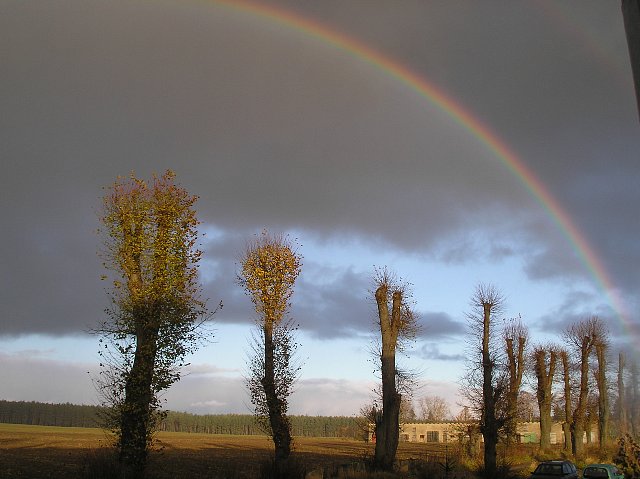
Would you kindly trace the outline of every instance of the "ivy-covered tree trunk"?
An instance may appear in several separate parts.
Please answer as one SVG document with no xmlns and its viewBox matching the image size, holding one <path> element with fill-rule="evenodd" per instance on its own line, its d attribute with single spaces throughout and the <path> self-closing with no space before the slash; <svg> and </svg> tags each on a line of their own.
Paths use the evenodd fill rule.
<svg viewBox="0 0 640 479">
<path fill-rule="evenodd" d="M 380 323 L 382 342 L 381 362 L 382 384 L 382 414 L 376 418 L 376 434 L 375 463 L 377 468 L 384 470 L 392 470 L 397 450 L 399 438 L 399 420 L 401 397 L 396 387 L 396 363 L 395 356 L 401 317 L 402 292 L 398 291 L 393 292 L 391 314 L 389 314 L 389 307 L 387 299 L 388 285 L 382 284 L 377 289 L 375 293 Z"/>
<path fill-rule="evenodd" d="M 153 412 L 152 405 L 154 398 L 154 392 L 152 387 L 158 336 L 158 326 L 140 328 L 136 336 L 137 346 L 133 363 L 125 384 L 125 396 L 121 414 L 120 435 L 120 461 L 123 467 L 123 478 L 135 478 L 142 477 L 147 456 L 147 450 L 153 423 Z"/>
<path fill-rule="evenodd" d="M 275 369 L 274 353 L 275 349 L 273 338 L 273 322 L 266 321 L 263 328 L 265 348 L 264 371 L 264 376 L 261 381 L 266 400 L 270 425 L 275 449 L 275 457 L 276 469 L 280 470 L 282 464 L 289 457 L 291 450 L 291 431 L 289 420 L 285 413 L 285 404 L 282 399 L 278 396 L 276 388 Z"/>
<path fill-rule="evenodd" d="M 104 398 L 104 403 L 114 413 L 106 418 L 107 425 L 117 434 L 122 476 L 128 478 L 142 477 L 158 408 L 157 394 L 178 380 L 185 356 L 197 348 L 199 320 L 207 313 L 206 302 L 201 300 L 197 266 L 202 253 L 197 249 L 198 223 L 193 206 L 197 199 L 174 182 L 175 174 L 168 170 L 163 176 L 154 178 L 151 184 L 132 176 L 128 179 L 119 178 L 104 197 L 102 222 L 105 244 L 103 254 L 104 266 L 115 273 L 112 296 L 113 306 L 109 311 L 110 318 L 99 329 L 106 352 L 102 349 L 102 378 L 97 382 Z"/>
</svg>

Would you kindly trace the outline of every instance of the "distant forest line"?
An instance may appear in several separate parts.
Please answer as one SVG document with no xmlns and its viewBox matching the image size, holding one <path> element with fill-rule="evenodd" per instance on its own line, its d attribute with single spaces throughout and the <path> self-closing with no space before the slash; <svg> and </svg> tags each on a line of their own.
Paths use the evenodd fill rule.
<svg viewBox="0 0 640 479">
<path fill-rule="evenodd" d="M 101 406 L 89 405 L 79 405 L 67 403 L 58 404 L 34 402 L 0 400 L 0 423 L 70 427 L 100 427 L 100 418 L 105 409 Z M 167 411 L 166 417 L 159 426 L 159 431 L 214 434 L 251 435 L 265 435 L 264 431 L 259 428 L 253 415 L 227 414 L 200 415 L 183 412 Z M 334 437 L 364 439 L 363 418 L 340 416 L 290 416 L 293 435 L 309 437 Z"/>
</svg>

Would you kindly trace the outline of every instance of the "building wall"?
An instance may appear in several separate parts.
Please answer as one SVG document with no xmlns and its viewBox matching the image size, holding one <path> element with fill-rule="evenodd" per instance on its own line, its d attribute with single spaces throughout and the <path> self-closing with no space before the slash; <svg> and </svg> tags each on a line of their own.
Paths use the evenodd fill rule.
<svg viewBox="0 0 640 479">
<path fill-rule="evenodd" d="M 466 435 L 467 430 L 471 424 L 465 423 L 450 423 L 413 423 L 401 425 L 400 436 L 400 441 L 432 443 L 450 443 L 457 442 Z M 520 443 L 539 443 L 540 439 L 540 426 L 539 422 L 523 422 L 517 424 L 517 432 L 520 434 Z M 562 429 L 562 423 L 557 422 L 552 424 L 550 439 L 552 444 L 564 444 L 564 435 Z M 597 426 L 594 426 L 591 432 L 591 442 L 597 442 L 598 438 Z M 584 443 L 588 442 L 585 432 Z"/>
</svg>

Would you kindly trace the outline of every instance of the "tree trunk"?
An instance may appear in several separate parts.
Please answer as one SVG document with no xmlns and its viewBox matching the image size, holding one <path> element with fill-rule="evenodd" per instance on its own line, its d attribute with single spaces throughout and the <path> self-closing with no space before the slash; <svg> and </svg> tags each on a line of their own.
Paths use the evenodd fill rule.
<svg viewBox="0 0 640 479">
<path fill-rule="evenodd" d="M 619 433 L 621 437 L 628 433 L 627 414 L 627 409 L 625 392 L 624 377 L 625 362 L 624 353 L 620 352 L 619 355 L 619 360 L 617 381 L 618 393 L 618 411 Z"/>
<path fill-rule="evenodd" d="M 596 343 L 596 354 L 598 362 L 597 383 L 599 393 L 598 402 L 598 424 L 599 446 L 601 450 L 604 450 L 608 442 L 609 430 L 609 410 L 608 391 L 606 373 L 606 346 L 603 342 Z"/>
<path fill-rule="evenodd" d="M 640 402 L 640 373 L 637 361 L 632 361 L 631 368 L 630 401 L 628 401 L 629 407 L 629 416 L 632 436 L 637 438 L 640 434 L 640 416 L 639 412 Z"/>
<path fill-rule="evenodd" d="M 125 385 L 125 396 L 121 418 L 120 453 L 119 457 L 122 468 L 123 478 L 137 478 L 142 477 L 146 463 L 148 441 L 152 418 L 151 403 L 153 399 L 152 383 L 154 371 L 154 365 L 157 351 L 158 327 L 140 327 L 136 337 L 136 350 L 133 364 Z M 144 317 L 138 321 L 145 321 Z"/>
<path fill-rule="evenodd" d="M 275 462 L 276 470 L 280 470 L 283 464 L 289 457 L 291 450 L 291 434 L 289 421 L 285 413 L 283 401 L 278 397 L 276 389 L 275 378 L 274 346 L 273 337 L 273 321 L 266 320 L 264 325 L 265 363 L 265 375 L 261 382 L 264 390 L 269 414 L 269 418 L 275 450 Z"/>
<path fill-rule="evenodd" d="M 484 439 L 484 465 L 485 477 L 493 477 L 497 468 L 497 454 L 498 428 L 496 413 L 495 393 L 493 383 L 493 361 L 490 354 L 490 346 L 489 342 L 490 332 L 490 326 L 491 304 L 484 304 L 483 323 L 482 356 L 483 378 L 483 411 L 480 428 Z"/>
<path fill-rule="evenodd" d="M 547 372 L 546 365 L 546 351 L 543 349 L 538 349 L 535 353 L 535 372 L 537 379 L 537 396 L 540 413 L 540 448 L 544 451 L 549 450 L 551 446 L 550 439 L 551 428 L 552 386 L 556 366 L 557 354 L 553 349 L 550 351 L 549 368 Z"/>
<path fill-rule="evenodd" d="M 562 425 L 565 440 L 564 449 L 566 453 L 573 453 L 573 443 L 571 430 L 572 418 L 572 400 L 570 380 L 570 368 L 567 351 L 561 351 L 560 355 L 563 367 L 564 392 L 565 420 Z"/>
<path fill-rule="evenodd" d="M 506 417 L 507 425 L 506 431 L 507 435 L 507 445 L 512 444 L 517 438 L 518 404 L 518 398 L 524 370 L 524 351 L 526 343 L 526 338 L 519 335 L 517 351 L 514 350 L 514 343 L 513 338 L 506 338 L 509 376 L 509 380 L 507 398 L 507 413 Z"/>
<path fill-rule="evenodd" d="M 572 427 L 571 427 L 573 438 L 573 453 L 577 461 L 584 459 L 584 445 L 583 441 L 584 433 L 584 424 L 586 417 L 588 390 L 589 358 L 592 346 L 591 338 L 586 336 L 582 339 L 581 348 L 581 362 L 580 367 L 581 371 L 580 380 L 580 386 L 577 406 L 573 414 Z"/>
<path fill-rule="evenodd" d="M 396 373 L 395 354 L 400 324 L 400 314 L 402 299 L 402 295 L 398 290 L 393 293 L 392 309 L 390 315 L 387 300 L 387 288 L 385 284 L 377 289 L 375 294 L 380 322 L 382 341 L 381 365 L 382 381 L 382 414 L 379 420 L 376 420 L 376 434 L 375 463 L 377 468 L 388 471 L 393 469 L 399 438 L 399 417 L 401 397 L 396 388 Z"/>
</svg>

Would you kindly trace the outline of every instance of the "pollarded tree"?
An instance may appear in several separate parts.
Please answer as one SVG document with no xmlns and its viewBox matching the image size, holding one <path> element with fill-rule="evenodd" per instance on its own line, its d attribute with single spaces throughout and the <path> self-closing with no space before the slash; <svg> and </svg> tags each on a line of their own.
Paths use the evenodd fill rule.
<svg viewBox="0 0 640 479">
<path fill-rule="evenodd" d="M 595 373 L 598 392 L 598 423 L 599 445 L 601 451 L 605 449 L 609 441 L 609 417 L 610 413 L 609 398 L 609 390 L 607 376 L 607 357 L 609 353 L 609 336 L 605 326 L 600 321 L 599 331 L 600 333 L 595 342 L 595 350 L 597 362 L 597 369 Z"/>
<path fill-rule="evenodd" d="M 540 447 L 543 452 L 551 448 L 550 436 L 552 423 L 551 413 L 553 397 L 553 384 L 558 356 L 557 348 L 553 346 L 549 346 L 537 345 L 533 351 L 533 364 L 535 375 L 537 380 L 536 393 L 540 415 Z"/>
<path fill-rule="evenodd" d="M 407 285 L 400 282 L 386 269 L 377 270 L 374 279 L 375 290 L 374 295 L 377 304 L 378 320 L 381 334 L 380 355 L 380 367 L 382 382 L 382 411 L 378 411 L 375 415 L 375 430 L 376 434 L 375 459 L 376 467 L 383 470 L 391 470 L 394 464 L 399 438 L 399 419 L 402 396 L 399 386 L 407 385 L 406 380 L 408 376 L 400 371 L 396 363 L 396 351 L 404 349 L 415 337 L 417 330 L 417 318 L 410 304 L 410 294 Z"/>
<path fill-rule="evenodd" d="M 508 443 L 515 442 L 517 434 L 516 428 L 518 417 L 518 400 L 524 372 L 526 365 L 526 352 L 528 345 L 529 334 L 528 329 L 522 322 L 520 317 L 510 321 L 506 324 L 503 331 L 507 360 L 507 388 L 505 400 L 505 414 L 506 418 L 505 429 L 505 433 Z"/>
<path fill-rule="evenodd" d="M 301 270 L 301 257 L 287 237 L 280 235 L 271 235 L 264 230 L 255 240 L 248 245 L 241 259 L 241 270 L 238 275 L 238 282 L 251 298 L 258 316 L 259 332 L 254 344 L 255 354 L 249 364 L 249 374 L 247 384 L 259 423 L 263 425 L 272 437 L 275 448 L 275 468 L 280 469 L 290 455 L 291 447 L 291 426 L 287 416 L 288 400 L 299 369 L 292 362 L 296 347 L 291 321 L 286 316 L 290 309 L 290 300 L 294 290 L 294 284 Z"/>
<path fill-rule="evenodd" d="M 207 318 L 205 301 L 201 299 L 197 268 L 202 253 L 197 249 L 197 218 L 193 207 L 197 199 L 175 183 L 175 173 L 168 171 L 148 184 L 132 175 L 129 179 L 119 178 L 104 197 L 101 234 L 104 240 L 104 266 L 115 274 L 109 319 L 96 331 L 102 335 L 103 371 L 98 384 L 107 403 L 112 406 L 113 427 L 117 435 L 121 463 L 128 478 L 142 476 L 159 406 L 158 393 L 177 381 L 186 355 L 196 348 L 198 336 L 198 327 Z"/>
<path fill-rule="evenodd" d="M 580 371 L 577 401 L 571 416 L 570 424 L 572 440 L 572 451 L 577 460 L 582 460 L 584 456 L 584 448 L 583 439 L 585 431 L 585 422 L 588 404 L 590 357 L 596 345 L 606 338 L 606 330 L 601 320 L 595 316 L 580 322 L 571 324 L 563 335 L 573 351 L 576 364 Z"/>
<path fill-rule="evenodd" d="M 467 315 L 468 319 L 471 351 L 468 359 L 469 365 L 466 376 L 462 379 L 463 385 L 461 393 L 470 403 L 472 407 L 480 418 L 479 428 L 484 440 L 484 475 L 489 478 L 494 477 L 497 467 L 497 446 L 499 434 L 503 429 L 507 420 L 506 411 L 506 397 L 508 390 L 508 380 L 501 362 L 500 352 L 502 348 L 497 344 L 496 317 L 502 310 L 504 301 L 502 296 L 494 286 L 481 284 L 476 289 L 471 299 L 472 311 Z"/>
<path fill-rule="evenodd" d="M 566 349 L 562 349 L 559 351 L 559 355 L 562 365 L 563 387 L 564 420 L 562 424 L 564 439 L 564 449 L 567 454 L 573 454 L 573 439 L 571 431 L 571 427 L 573 420 L 572 380 L 572 365 L 569 358 L 569 354 Z"/>
</svg>

